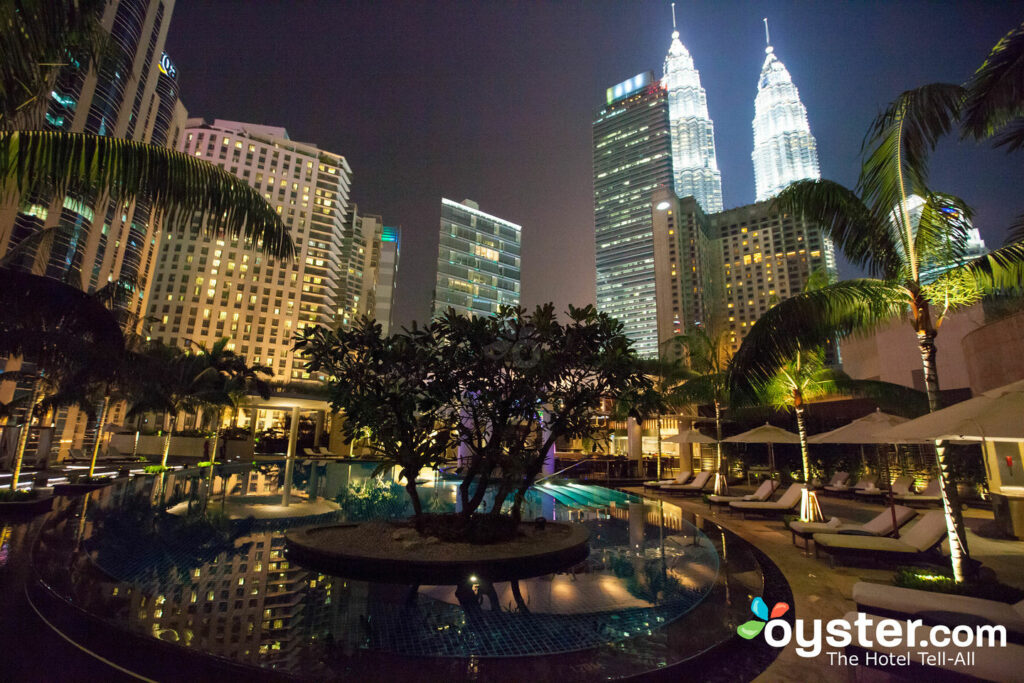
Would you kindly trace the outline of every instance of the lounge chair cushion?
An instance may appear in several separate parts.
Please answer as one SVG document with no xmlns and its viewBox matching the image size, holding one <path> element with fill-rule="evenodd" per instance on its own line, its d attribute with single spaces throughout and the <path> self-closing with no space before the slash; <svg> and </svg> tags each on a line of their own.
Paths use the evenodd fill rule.
<svg viewBox="0 0 1024 683">
<path fill-rule="evenodd" d="M 956 672 L 971 679 L 977 679 L 995 681 L 1019 680 L 1019 674 L 1024 668 L 1024 646 L 1008 643 L 1003 647 L 978 646 L 961 648 L 955 648 L 951 646 L 937 647 L 923 644 L 930 641 L 929 632 L 931 627 L 919 627 L 914 634 L 915 646 L 907 647 L 904 632 L 907 622 L 894 620 L 899 629 L 899 645 L 895 647 L 882 646 L 874 636 L 876 629 L 874 622 L 887 618 L 873 615 L 866 616 L 873 623 L 865 629 L 870 638 L 870 645 L 859 641 L 858 629 L 854 624 L 858 616 L 858 612 L 849 612 L 843 618 L 851 624 L 849 631 L 853 639 L 853 645 L 870 651 L 908 655 L 911 661 L 920 664 L 926 663 L 921 653 L 926 653 L 933 656 L 931 661 L 941 661 L 935 654 L 942 652 L 946 655 L 944 664 L 936 668 Z M 957 664 L 951 651 L 976 653 L 970 663 Z M 933 678 L 926 673 L 921 673 L 921 681 Z"/>
<path fill-rule="evenodd" d="M 930 481 L 920 493 L 910 493 L 894 496 L 895 500 L 916 501 L 936 501 L 941 500 L 941 491 L 938 479 Z"/>
<path fill-rule="evenodd" d="M 844 523 L 839 518 L 835 517 L 824 523 L 790 522 L 790 528 L 797 533 L 803 535 L 818 533 L 849 533 L 866 534 L 876 536 L 885 536 L 891 534 L 893 530 L 892 521 L 892 511 L 888 507 L 869 522 L 862 524 Z M 897 528 L 901 527 L 912 519 L 918 513 L 914 510 L 903 506 L 895 506 L 896 514 Z"/>
<path fill-rule="evenodd" d="M 1024 635 L 1024 601 L 1013 604 L 958 595 L 918 590 L 874 583 L 858 582 L 853 589 L 853 600 L 866 611 L 881 610 L 903 614 L 909 617 L 924 616 L 929 613 L 949 612 L 960 613 L 980 617 L 991 623 L 1004 625 L 1009 630 Z"/>
<path fill-rule="evenodd" d="M 666 490 L 671 491 L 675 490 L 690 491 L 694 491 L 703 489 L 711 475 L 711 472 L 704 471 L 697 474 L 692 482 L 688 484 L 676 485 L 678 484 L 663 485 L 659 488 L 662 490 Z"/>
<path fill-rule="evenodd" d="M 848 472 L 836 472 L 833 476 L 831 480 L 829 481 L 828 486 L 842 486 L 846 483 L 849 478 Z"/>
<path fill-rule="evenodd" d="M 942 511 L 934 511 L 926 514 L 905 533 L 899 539 L 857 535 L 846 535 L 838 533 L 818 533 L 813 536 L 816 545 L 827 548 L 839 548 L 872 552 L 887 552 L 916 554 L 927 551 L 941 542 L 946 534 L 945 520 Z"/>
<path fill-rule="evenodd" d="M 777 483 L 773 480 L 765 480 L 754 493 L 740 496 L 712 495 L 708 496 L 709 502 L 722 504 L 737 501 L 766 501 L 774 492 L 777 487 Z"/>
<path fill-rule="evenodd" d="M 688 471 L 682 471 L 673 479 L 655 480 L 644 482 L 643 486 L 654 487 L 658 487 L 664 485 L 674 484 L 681 485 L 685 483 L 689 478 L 692 472 Z"/>
<path fill-rule="evenodd" d="M 795 507 L 799 504 L 801 496 L 802 484 L 798 483 L 793 483 L 780 498 L 777 502 L 768 502 L 740 501 L 731 503 L 730 506 L 735 509 L 749 511 L 783 511 L 791 509 Z"/>
</svg>

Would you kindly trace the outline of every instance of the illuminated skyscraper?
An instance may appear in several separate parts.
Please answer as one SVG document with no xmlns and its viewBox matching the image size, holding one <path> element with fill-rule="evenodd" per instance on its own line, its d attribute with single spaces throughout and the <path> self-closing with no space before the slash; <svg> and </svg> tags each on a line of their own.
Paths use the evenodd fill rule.
<svg viewBox="0 0 1024 683">
<path fill-rule="evenodd" d="M 668 54 L 665 59 L 663 83 L 668 95 L 668 113 L 671 135 L 673 186 L 677 197 L 694 196 L 703 211 L 709 213 L 720 212 L 723 207 L 721 175 L 717 165 L 713 124 L 709 116 L 705 90 L 701 85 L 699 73 L 690 54 L 680 40 L 678 31 L 674 29 Z"/>
<path fill-rule="evenodd" d="M 618 319 L 642 356 L 653 357 L 658 353 L 656 309 L 653 304 L 655 295 L 654 247 L 651 220 L 651 197 L 655 190 L 672 186 L 672 164 L 667 93 L 649 71 L 607 89 L 605 107 L 598 112 L 593 125 L 594 155 L 594 189 L 596 252 L 596 299 L 598 309 Z"/>
<path fill-rule="evenodd" d="M 771 198 L 791 183 L 800 180 L 821 178 L 815 140 L 810 131 L 805 107 L 787 69 L 777 57 L 770 43 L 766 48 L 766 56 L 758 83 L 758 93 L 755 100 L 755 116 L 753 122 L 754 143 L 752 158 L 755 173 L 756 197 L 758 202 Z M 767 19 L 765 22 L 767 40 Z"/>
<path fill-rule="evenodd" d="M 382 232 L 377 284 L 375 295 L 375 318 L 381 326 L 384 334 L 389 334 L 394 324 L 393 312 L 399 264 L 401 231 L 400 227 L 383 226 Z"/>
<path fill-rule="evenodd" d="M 450 307 L 461 313 L 476 316 L 494 315 L 502 306 L 514 306 L 520 303 L 520 260 L 521 226 L 481 211 L 477 202 L 467 199 L 460 203 L 442 198 L 438 259 L 432 315 L 440 315 Z"/>
</svg>

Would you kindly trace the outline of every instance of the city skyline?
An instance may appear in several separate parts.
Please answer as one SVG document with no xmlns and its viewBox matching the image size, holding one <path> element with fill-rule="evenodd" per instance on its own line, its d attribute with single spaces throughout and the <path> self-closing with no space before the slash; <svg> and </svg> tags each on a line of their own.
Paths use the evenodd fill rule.
<svg viewBox="0 0 1024 683">
<path fill-rule="evenodd" d="M 265 6 L 259 13 L 244 12 L 245 5 L 225 1 L 214 6 L 177 6 L 167 46 L 183 73 L 182 98 L 193 115 L 241 119 L 288 127 L 296 137 L 345 153 L 354 168 L 353 199 L 402 229 L 406 248 L 395 315 L 397 325 L 427 316 L 436 248 L 436 200 L 441 196 L 470 196 L 524 226 L 523 301 L 527 306 L 551 299 L 559 306 L 594 301 L 592 250 L 565 251 L 568 245 L 593 243 L 590 124 L 606 87 L 661 62 L 672 22 L 668 3 L 502 6 L 447 4 L 443 11 L 420 6 L 354 5 Z M 980 64 L 991 45 L 1017 22 L 1011 7 L 954 5 L 937 12 L 925 2 L 886 7 L 885 23 L 919 26 L 910 38 L 893 44 L 875 12 L 869 7 L 725 4 L 677 6 L 681 39 L 698 62 L 714 126 L 726 208 L 755 199 L 749 135 L 757 75 L 764 57 L 762 16 L 769 16 L 774 44 L 785 45 L 786 65 L 800 89 L 818 143 L 823 176 L 848 184 L 855 182 L 860 141 L 873 115 L 902 90 L 935 80 L 963 80 Z M 1001 242 L 1005 227 L 1020 210 L 1012 192 L 1013 159 L 982 145 L 949 143 L 937 155 L 932 166 L 935 186 L 961 195 L 977 209 L 975 222 L 990 245 Z M 338 41 L 328 79 L 311 47 L 329 34 Z M 275 36 L 296 36 L 305 32 L 267 60 L 263 47 Z M 245 25 L 246 41 L 223 41 L 224 34 Z M 292 84 L 306 88 L 317 86 L 310 96 L 296 97 Z M 460 22 L 447 21 L 453 10 L 460 14 Z"/>
</svg>

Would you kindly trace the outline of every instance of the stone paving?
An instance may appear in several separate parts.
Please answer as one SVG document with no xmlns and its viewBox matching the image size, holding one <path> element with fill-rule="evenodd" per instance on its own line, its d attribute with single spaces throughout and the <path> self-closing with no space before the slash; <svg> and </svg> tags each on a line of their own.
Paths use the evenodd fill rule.
<svg viewBox="0 0 1024 683">
<path fill-rule="evenodd" d="M 859 581 L 890 582 L 894 569 L 868 565 L 831 567 L 827 556 L 817 559 L 793 544 L 791 535 L 780 520 L 750 518 L 745 520 L 720 508 L 711 509 L 698 498 L 687 498 L 655 493 L 633 486 L 624 490 L 672 503 L 689 512 L 712 520 L 754 544 L 775 562 L 791 586 L 795 600 L 794 613 L 804 620 L 839 618 L 856 607 L 851 598 L 853 585 Z M 1024 589 L 1024 541 L 998 540 L 977 535 L 992 521 L 992 512 L 969 507 L 965 512 L 969 548 L 972 556 L 994 571 L 1003 583 Z M 852 667 L 830 666 L 826 657 L 802 658 L 795 653 L 795 644 L 790 644 L 757 680 L 763 683 L 786 682 L 809 683 L 819 681 L 834 683 L 858 680 Z M 819 495 L 820 506 L 826 518 L 834 516 L 856 523 L 867 522 L 885 507 L 880 504 Z M 740 486 L 731 491 L 737 495 L 752 492 L 753 487 Z M 872 680 L 897 680 L 884 674 L 872 671 Z M 943 550 L 948 552 L 948 545 L 944 542 Z"/>
</svg>

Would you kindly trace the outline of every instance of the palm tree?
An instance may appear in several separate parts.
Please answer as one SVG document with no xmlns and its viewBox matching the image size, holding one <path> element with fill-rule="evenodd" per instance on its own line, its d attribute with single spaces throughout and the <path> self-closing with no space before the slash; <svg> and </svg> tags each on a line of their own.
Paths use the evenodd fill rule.
<svg viewBox="0 0 1024 683">
<path fill-rule="evenodd" d="M 701 326 L 691 333 L 675 337 L 672 342 L 686 351 L 686 361 L 694 376 L 681 383 L 677 390 L 679 398 L 687 402 L 713 405 L 715 412 L 716 438 L 716 460 L 714 494 L 719 495 L 727 493 L 727 484 L 724 471 L 726 466 L 722 448 L 722 409 L 732 403 L 730 375 L 730 365 L 733 357 L 729 336 L 726 331 L 719 332 Z"/>
<path fill-rule="evenodd" d="M 830 284 L 818 290 L 804 292 L 774 306 L 753 326 L 736 361 L 737 372 L 763 380 L 769 378 L 801 349 L 824 345 L 834 338 L 869 330 L 900 316 L 910 321 L 920 352 L 930 411 L 940 409 L 935 340 L 943 319 L 954 308 L 976 302 L 986 291 L 1019 288 L 1024 280 L 1024 243 L 1015 243 L 977 259 L 965 260 L 970 211 L 958 197 L 932 191 L 927 184 L 927 156 L 940 137 L 950 132 L 965 92 L 960 86 L 934 84 L 901 94 L 875 121 L 865 140 L 865 159 L 856 192 L 828 180 L 796 182 L 774 200 L 780 211 L 802 214 L 816 222 L 853 263 L 875 276 Z M 962 582 L 968 554 L 955 482 L 951 480 L 945 442 L 937 441 L 936 454 L 955 579 Z M 934 280 L 925 272 L 942 271 Z M 912 195 L 918 196 L 919 209 L 912 204 Z"/>
<path fill-rule="evenodd" d="M 279 258 L 289 258 L 294 248 L 277 211 L 252 187 L 223 169 L 171 149 L 106 136 L 35 129 L 41 122 L 48 96 L 59 70 L 71 61 L 90 64 L 121 58 L 120 48 L 103 29 L 99 21 L 107 3 L 103 0 L 33 0 L 0 3 L 0 184 L 19 193 L 45 188 L 56 197 L 69 189 L 109 192 L 123 202 L 144 197 L 156 214 L 165 214 L 169 223 L 191 223 L 196 212 L 207 216 L 201 228 L 206 235 L 239 239 Z"/>
</svg>

